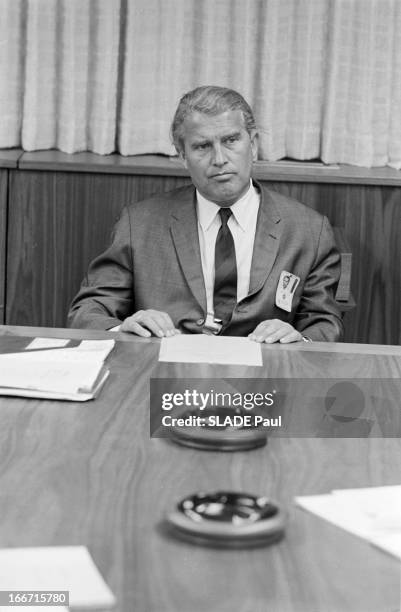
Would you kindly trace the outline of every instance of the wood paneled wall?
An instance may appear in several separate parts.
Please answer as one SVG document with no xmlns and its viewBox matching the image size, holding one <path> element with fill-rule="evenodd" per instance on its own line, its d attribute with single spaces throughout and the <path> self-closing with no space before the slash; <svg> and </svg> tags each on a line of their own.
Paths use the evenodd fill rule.
<svg viewBox="0 0 401 612">
<path fill-rule="evenodd" d="M 8 182 L 8 170 L 0 169 L 0 324 L 5 323 L 5 298 L 6 276 L 6 244 L 7 222 L 7 204 Z"/>
<path fill-rule="evenodd" d="M 353 254 L 353 261 L 351 285 L 353 294 L 357 304 L 355 309 L 346 314 L 345 320 L 346 330 L 346 341 L 351 342 L 394 344 L 401 344 L 401 188 L 369 185 L 319 184 L 283 183 L 270 183 L 270 187 L 309 205 L 328 217 L 332 225 L 343 227 Z"/>
<path fill-rule="evenodd" d="M 112 228 L 125 204 L 143 199 L 154 193 L 161 192 L 189 182 L 188 178 L 116 175 L 93 173 L 21 171 L 12 171 L 10 179 L 11 203 L 9 213 L 9 242 L 7 272 L 7 299 L 6 320 L 8 324 L 65 327 L 67 313 L 71 300 L 77 292 L 89 262 L 109 244 Z"/>
<path fill-rule="evenodd" d="M 186 176 L 158 176 L 131 174 L 108 174 L 89 172 L 20 170 L 10 170 L 10 200 L 8 230 L 7 289 L 6 322 L 10 324 L 63 326 L 70 301 L 78 289 L 90 260 L 108 245 L 113 224 L 125 204 L 189 183 Z M 401 344 L 401 242 L 399 238 L 401 227 L 401 187 L 334 183 L 264 181 L 270 188 L 295 198 L 326 214 L 333 225 L 343 226 L 353 252 L 352 291 L 357 304 L 356 309 L 346 314 L 346 341 L 391 344 Z"/>
</svg>

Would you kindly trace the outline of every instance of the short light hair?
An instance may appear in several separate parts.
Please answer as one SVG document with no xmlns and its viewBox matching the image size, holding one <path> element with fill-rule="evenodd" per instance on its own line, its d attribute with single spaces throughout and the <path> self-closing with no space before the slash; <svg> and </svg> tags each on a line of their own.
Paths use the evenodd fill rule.
<svg viewBox="0 0 401 612">
<path fill-rule="evenodd" d="M 201 86 L 183 95 L 180 100 L 173 119 L 171 127 L 171 136 L 174 146 L 179 154 L 184 148 L 183 141 L 183 124 L 185 119 L 194 112 L 198 112 L 213 116 L 232 110 L 240 110 L 242 113 L 246 130 L 250 136 L 252 131 L 256 131 L 256 124 L 252 110 L 241 94 L 234 90 L 223 87 L 210 85 L 208 86 Z"/>
</svg>

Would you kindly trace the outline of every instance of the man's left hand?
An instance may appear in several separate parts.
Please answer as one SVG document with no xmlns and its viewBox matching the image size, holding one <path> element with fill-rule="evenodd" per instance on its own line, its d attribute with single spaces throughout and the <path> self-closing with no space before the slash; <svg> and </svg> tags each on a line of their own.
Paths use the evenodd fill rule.
<svg viewBox="0 0 401 612">
<path fill-rule="evenodd" d="M 257 342 L 273 343 L 277 342 L 284 343 L 290 343 L 302 340 L 302 336 L 293 326 L 286 322 L 276 319 L 262 321 L 249 336 L 249 338 Z"/>
</svg>

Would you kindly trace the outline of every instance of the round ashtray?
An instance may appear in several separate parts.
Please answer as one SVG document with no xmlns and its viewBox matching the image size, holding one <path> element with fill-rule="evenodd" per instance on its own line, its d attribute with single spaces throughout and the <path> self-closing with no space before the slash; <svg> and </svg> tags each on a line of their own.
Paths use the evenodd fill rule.
<svg viewBox="0 0 401 612">
<path fill-rule="evenodd" d="M 221 491 L 212 493 L 200 493 L 184 498 L 167 517 L 168 524 L 173 528 L 175 534 L 194 543 L 222 547 L 246 547 L 268 545 L 280 540 L 284 536 L 285 520 L 283 511 L 266 497 L 258 497 L 243 493 Z"/>
<path fill-rule="evenodd" d="M 174 426 L 170 428 L 169 437 L 175 443 L 200 450 L 207 450 L 229 452 L 250 450 L 262 447 L 267 444 L 267 433 L 266 428 L 252 424 L 255 415 L 241 409 L 236 410 L 212 407 L 204 410 L 199 417 L 199 411 L 187 410 L 179 416 L 188 422 L 191 418 L 196 424 L 181 426 Z"/>
</svg>

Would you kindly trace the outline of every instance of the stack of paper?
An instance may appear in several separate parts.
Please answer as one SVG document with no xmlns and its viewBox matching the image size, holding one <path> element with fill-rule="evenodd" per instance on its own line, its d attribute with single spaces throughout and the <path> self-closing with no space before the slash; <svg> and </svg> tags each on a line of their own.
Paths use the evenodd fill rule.
<svg viewBox="0 0 401 612">
<path fill-rule="evenodd" d="M 342 490 L 335 490 L 328 494 L 302 497 L 297 497 L 295 500 L 298 505 L 324 519 L 368 541 L 378 547 L 401 559 L 401 486 L 378 487 Z"/>
<path fill-rule="evenodd" d="M 0 591 L 9 591 L 26 592 L 39 591 L 48 593 L 54 591 L 69 591 L 69 608 L 102 609 L 113 607 L 116 602 L 114 595 L 101 576 L 86 547 L 82 546 L 27 548 L 4 549 L 0 550 Z M 68 607 L 43 607 L 44 610 L 54 609 L 60 612 Z M 28 608 L 32 610 L 43 609 L 36 606 Z M 19 610 L 26 609 L 19 607 L 11 609 Z"/>
<path fill-rule="evenodd" d="M 14 395 L 26 397 L 46 398 L 79 401 L 86 401 L 95 397 L 109 375 L 109 371 L 104 365 L 104 361 L 114 346 L 114 340 L 96 341 L 82 341 L 79 346 L 72 348 L 63 348 L 64 341 L 36 338 L 24 351 L 0 355 L 0 395 Z"/>
</svg>

